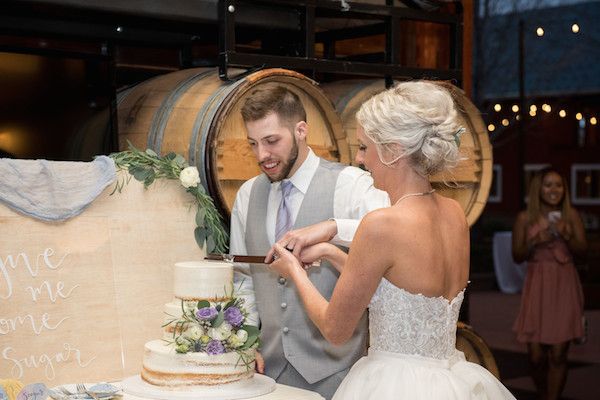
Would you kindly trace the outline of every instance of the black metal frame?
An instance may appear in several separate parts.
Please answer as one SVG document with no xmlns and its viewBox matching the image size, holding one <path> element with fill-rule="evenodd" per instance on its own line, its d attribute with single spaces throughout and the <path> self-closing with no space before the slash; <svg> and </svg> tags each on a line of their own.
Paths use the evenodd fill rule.
<svg viewBox="0 0 600 400">
<path fill-rule="evenodd" d="M 218 0 L 219 54 L 218 66 L 221 79 L 228 80 L 228 67 L 281 67 L 306 70 L 317 72 L 385 77 L 387 84 L 391 84 L 394 77 L 431 77 L 462 82 L 462 16 L 392 6 L 393 1 L 387 0 L 387 6 L 353 3 L 349 11 L 342 11 L 338 2 L 313 0 L 252 0 L 253 4 L 259 3 L 266 5 L 286 6 L 296 10 L 301 15 L 304 53 L 301 57 L 243 53 L 236 50 L 236 20 L 235 15 L 237 6 L 246 2 L 242 0 Z M 449 69 L 445 70 L 407 67 L 399 64 L 394 39 L 397 35 L 399 24 L 403 20 L 426 21 L 450 25 L 451 43 Z M 381 63 L 341 60 L 335 59 L 334 46 L 336 40 L 368 36 L 375 33 L 382 33 L 386 34 L 385 62 Z M 358 28 L 342 29 L 325 32 L 315 33 L 315 20 L 317 16 L 340 18 L 354 17 L 367 19 L 382 18 L 385 22 Z M 314 49 L 315 42 L 323 42 L 327 59 L 315 58 Z"/>
</svg>

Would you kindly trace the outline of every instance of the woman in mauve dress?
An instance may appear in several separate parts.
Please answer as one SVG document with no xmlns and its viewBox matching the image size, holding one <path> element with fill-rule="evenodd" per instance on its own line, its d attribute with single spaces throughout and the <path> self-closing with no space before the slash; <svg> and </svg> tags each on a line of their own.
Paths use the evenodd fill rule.
<svg viewBox="0 0 600 400">
<path fill-rule="evenodd" d="M 567 356 L 569 345 L 572 340 L 583 336 L 583 294 L 577 271 L 574 266 L 573 256 L 584 256 L 587 246 L 583 224 L 577 211 L 571 207 L 566 180 L 555 169 L 547 168 L 535 175 L 531 182 L 527 209 L 518 214 L 513 230 L 512 252 L 515 262 L 528 261 L 528 270 L 522 294 L 520 309 L 513 327 L 518 341 L 527 344 L 531 371 L 538 393 L 542 399 L 558 399 L 566 381 L 567 371 Z"/>
</svg>

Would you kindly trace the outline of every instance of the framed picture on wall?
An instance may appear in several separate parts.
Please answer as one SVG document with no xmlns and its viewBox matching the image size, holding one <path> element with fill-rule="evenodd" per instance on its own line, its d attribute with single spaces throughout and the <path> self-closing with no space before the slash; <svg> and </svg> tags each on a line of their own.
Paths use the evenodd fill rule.
<svg viewBox="0 0 600 400">
<path fill-rule="evenodd" d="M 502 203 L 502 186 L 503 182 L 502 177 L 502 165 L 498 164 L 494 164 L 492 172 L 492 182 L 488 199 L 488 202 L 493 203 Z"/>
<path fill-rule="evenodd" d="M 571 197 L 573 205 L 600 205 L 600 164 L 573 164 L 571 167 L 571 175 L 570 179 L 571 191 Z"/>
</svg>

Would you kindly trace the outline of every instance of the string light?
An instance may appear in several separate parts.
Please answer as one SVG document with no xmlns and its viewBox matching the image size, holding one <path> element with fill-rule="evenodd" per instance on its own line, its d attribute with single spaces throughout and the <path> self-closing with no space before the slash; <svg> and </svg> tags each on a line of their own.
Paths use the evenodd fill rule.
<svg viewBox="0 0 600 400">
<path fill-rule="evenodd" d="M 571 28 L 572 32 L 574 33 L 578 33 L 580 29 L 579 25 L 576 23 L 574 23 Z"/>
<path fill-rule="evenodd" d="M 494 105 L 494 110 L 497 112 L 501 111 L 502 108 L 500 104 L 499 105 L 498 103 Z"/>
<path fill-rule="evenodd" d="M 542 27 L 538 27 L 536 31 L 536 33 L 538 37 L 542 37 L 544 35 L 544 31 Z"/>
<path fill-rule="evenodd" d="M 489 124 L 488 127 L 488 131 L 493 132 L 495 130 L 495 126 L 493 124 Z"/>
<path fill-rule="evenodd" d="M 576 112 L 576 116 L 575 116 L 577 120 L 581 120 L 583 118 L 582 114 L 578 112 L 577 114 Z"/>
<path fill-rule="evenodd" d="M 503 126 L 508 126 L 509 124 L 509 123 L 508 119 L 505 118 L 504 120 L 503 118 L 501 122 Z"/>
<path fill-rule="evenodd" d="M 542 110 L 548 113 L 551 112 L 551 106 L 547 104 L 543 104 L 542 106 Z"/>
<path fill-rule="evenodd" d="M 515 105 L 512 106 L 512 111 L 516 113 L 517 112 L 519 111 L 519 106 L 515 104 Z"/>
<path fill-rule="evenodd" d="M 590 120 L 591 125 L 595 125 L 597 124 L 597 120 L 596 117 L 591 117 Z"/>
<path fill-rule="evenodd" d="M 535 117 L 537 113 L 536 112 L 535 110 L 531 110 L 530 109 L 529 114 L 531 117 Z"/>
<path fill-rule="evenodd" d="M 536 112 L 537 110 L 537 106 L 534 104 L 533 103 L 530 107 L 530 111 Z"/>
<path fill-rule="evenodd" d="M 562 108 L 559 112 L 559 116 L 562 118 L 566 117 L 566 111 L 563 109 Z"/>
</svg>

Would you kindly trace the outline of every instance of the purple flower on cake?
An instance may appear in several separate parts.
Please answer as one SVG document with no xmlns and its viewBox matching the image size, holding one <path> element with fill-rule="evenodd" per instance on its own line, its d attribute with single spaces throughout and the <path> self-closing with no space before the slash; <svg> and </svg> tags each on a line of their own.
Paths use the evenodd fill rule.
<svg viewBox="0 0 600 400">
<path fill-rule="evenodd" d="M 244 319 L 244 317 L 241 312 L 237 307 L 229 307 L 229 308 L 225 310 L 224 315 L 225 320 L 231 324 L 232 326 L 236 326 L 237 327 L 241 325 Z"/>
<path fill-rule="evenodd" d="M 215 355 L 222 354 L 225 352 L 225 348 L 221 342 L 222 341 L 216 340 L 212 340 L 207 344 L 206 349 L 206 353 L 210 355 Z"/>
<path fill-rule="evenodd" d="M 213 307 L 205 307 L 196 311 L 196 317 L 200 320 L 205 320 L 210 321 L 216 318 L 218 314 L 218 311 Z"/>
</svg>

